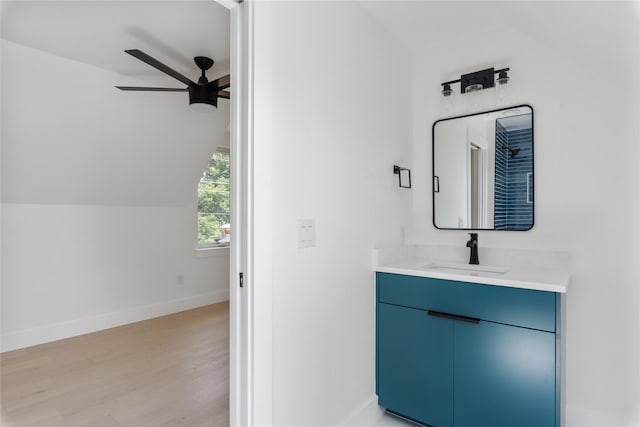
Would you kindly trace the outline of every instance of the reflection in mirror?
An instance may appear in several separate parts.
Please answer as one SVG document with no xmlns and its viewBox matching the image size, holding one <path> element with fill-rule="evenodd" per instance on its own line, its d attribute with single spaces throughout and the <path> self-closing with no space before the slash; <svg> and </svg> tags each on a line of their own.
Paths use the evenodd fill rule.
<svg viewBox="0 0 640 427">
<path fill-rule="evenodd" d="M 515 107 L 436 121 L 433 126 L 433 221 L 436 228 L 447 229 L 529 230 L 534 224 L 533 211 L 533 110 L 528 104 Z"/>
</svg>

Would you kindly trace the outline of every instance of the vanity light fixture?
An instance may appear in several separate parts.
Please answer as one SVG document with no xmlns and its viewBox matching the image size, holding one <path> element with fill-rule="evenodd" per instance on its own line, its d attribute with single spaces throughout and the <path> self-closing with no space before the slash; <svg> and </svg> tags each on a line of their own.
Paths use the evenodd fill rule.
<svg viewBox="0 0 640 427">
<path fill-rule="evenodd" d="M 411 188 L 411 174 L 410 169 L 401 167 L 394 164 L 393 168 L 393 172 L 394 174 L 398 174 L 399 178 L 399 186 L 402 188 Z"/>
<path fill-rule="evenodd" d="M 490 68 L 462 75 L 459 79 L 441 83 L 443 96 L 450 96 L 453 92 L 450 86 L 455 83 L 460 83 L 460 92 L 464 94 L 481 90 L 488 88 L 494 87 L 496 80 L 500 86 L 506 84 L 509 80 L 507 73 L 510 68 L 505 68 L 497 70 L 493 68 Z M 493 77 L 498 74 L 497 80 Z"/>
<path fill-rule="evenodd" d="M 510 79 L 507 74 L 508 68 L 507 69 L 501 70 L 498 71 L 498 77 L 496 81 L 497 81 L 499 85 L 503 85 L 508 83 L 509 79 Z"/>
</svg>

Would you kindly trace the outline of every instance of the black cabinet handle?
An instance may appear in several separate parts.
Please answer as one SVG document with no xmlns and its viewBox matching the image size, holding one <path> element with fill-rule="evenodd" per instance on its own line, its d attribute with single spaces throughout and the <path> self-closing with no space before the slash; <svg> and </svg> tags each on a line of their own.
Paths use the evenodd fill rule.
<svg viewBox="0 0 640 427">
<path fill-rule="evenodd" d="M 476 324 L 480 323 L 480 319 L 462 316 L 430 310 L 429 309 L 428 314 L 428 315 L 436 317 L 446 318 L 448 319 L 466 322 Z"/>
</svg>

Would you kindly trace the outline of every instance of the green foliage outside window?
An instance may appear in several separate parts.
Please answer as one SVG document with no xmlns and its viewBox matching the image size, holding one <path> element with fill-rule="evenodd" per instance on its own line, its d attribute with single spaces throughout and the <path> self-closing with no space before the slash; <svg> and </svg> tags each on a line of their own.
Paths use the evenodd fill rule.
<svg viewBox="0 0 640 427">
<path fill-rule="evenodd" d="M 228 235 L 230 219 L 230 161 L 229 154 L 217 151 L 213 155 L 206 170 L 201 178 L 198 189 L 198 244 L 203 245 L 228 242 Z"/>
</svg>

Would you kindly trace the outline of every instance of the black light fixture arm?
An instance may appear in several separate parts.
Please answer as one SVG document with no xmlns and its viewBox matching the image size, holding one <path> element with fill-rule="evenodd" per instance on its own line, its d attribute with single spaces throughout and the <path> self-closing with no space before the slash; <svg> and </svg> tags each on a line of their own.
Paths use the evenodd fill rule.
<svg viewBox="0 0 640 427">
<path fill-rule="evenodd" d="M 461 80 L 462 79 L 458 79 L 454 80 L 446 82 L 441 83 L 441 86 L 450 85 L 455 83 L 459 83 Z"/>
</svg>

